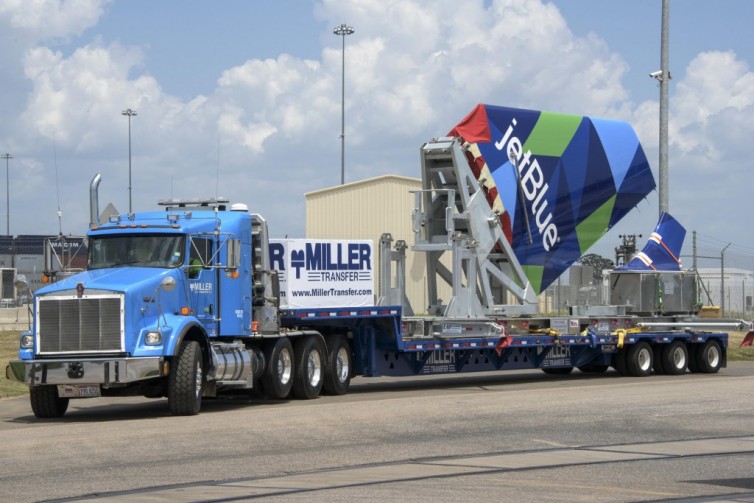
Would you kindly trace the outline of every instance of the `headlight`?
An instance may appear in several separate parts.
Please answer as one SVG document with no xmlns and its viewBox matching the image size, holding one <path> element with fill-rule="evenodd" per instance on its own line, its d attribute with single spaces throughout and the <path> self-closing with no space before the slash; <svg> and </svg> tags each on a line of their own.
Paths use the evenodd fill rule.
<svg viewBox="0 0 754 503">
<path fill-rule="evenodd" d="M 23 334 L 20 338 L 20 348 L 23 349 L 29 349 L 33 348 L 34 342 L 34 338 L 32 334 Z"/>
<path fill-rule="evenodd" d="M 152 346 L 160 345 L 162 342 L 162 334 L 158 331 L 151 331 L 146 334 L 145 339 L 145 344 Z"/>
</svg>

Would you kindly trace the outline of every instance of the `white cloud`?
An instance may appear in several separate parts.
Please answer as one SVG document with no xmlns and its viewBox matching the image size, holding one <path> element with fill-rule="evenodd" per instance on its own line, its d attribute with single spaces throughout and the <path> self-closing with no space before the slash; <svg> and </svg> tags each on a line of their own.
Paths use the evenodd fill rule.
<svg viewBox="0 0 754 503">
<path fill-rule="evenodd" d="M 110 0 L 4 0 L 0 5 L 0 19 L 7 19 L 10 27 L 16 34 L 30 37 L 37 41 L 60 38 L 66 38 L 80 34 L 86 29 L 96 24 Z"/>
<path fill-rule="evenodd" d="M 83 42 L 68 55 L 40 42 L 17 55 L 31 89 L 7 142 L 26 149 L 28 161 L 18 154 L 16 162 L 30 167 L 25 186 L 29 197 L 51 181 L 43 172 L 50 156 L 38 147 L 39 138 L 56 139 L 66 173 L 64 193 L 84 195 L 93 173 L 105 171 L 102 201 L 112 200 L 124 210 L 126 166 L 126 119 L 119 114 L 126 106 L 138 110 L 133 120 L 135 207 L 152 207 L 157 197 L 206 195 L 208 189 L 245 202 L 269 217 L 274 235 L 303 235 L 303 192 L 337 184 L 340 177 L 341 40 L 327 32 L 319 58 L 303 59 L 286 53 L 270 59 L 251 59 L 218 75 L 215 91 L 185 101 L 167 94 L 145 65 L 144 50 L 108 41 Z M 346 39 L 346 137 L 347 181 L 390 172 L 419 177 L 417 146 L 434 136 L 444 134 L 478 102 L 632 120 L 654 164 L 657 141 L 657 102 L 633 103 L 621 81 L 628 70 L 627 62 L 596 36 L 576 37 L 553 4 L 532 0 L 465 1 L 462 5 L 450 0 L 322 0 L 315 13 L 329 28 L 347 20 L 357 31 Z M 751 135 L 750 117 L 754 85 L 747 64 L 728 51 L 699 54 L 671 89 L 672 165 L 706 174 L 712 168 L 700 160 L 724 163 L 728 172 L 737 174 Z M 17 33 L 33 33 L 36 40 L 75 36 L 97 21 L 106 2 L 52 2 L 43 6 L 61 14 L 61 19 L 47 28 L 38 18 L 43 3 L 18 0 L 0 5 L 0 14 Z M 682 209 L 694 204 L 685 197 L 701 197 L 687 180 L 673 181 L 685 189 L 671 197 Z M 80 203 L 71 212 L 78 223 L 72 228 L 83 229 L 89 211 Z M 695 210 L 680 209 L 695 218 Z"/>
</svg>

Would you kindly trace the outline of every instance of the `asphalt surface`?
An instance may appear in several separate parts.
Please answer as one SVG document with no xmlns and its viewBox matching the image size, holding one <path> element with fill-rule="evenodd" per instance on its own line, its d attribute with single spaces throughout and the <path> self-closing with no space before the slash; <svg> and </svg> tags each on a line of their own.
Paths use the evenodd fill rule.
<svg viewBox="0 0 754 503">
<path fill-rule="evenodd" d="M 59 420 L 34 419 L 26 397 L 0 400 L 0 444 L 5 455 L 0 467 L 0 501 L 84 500 L 89 501 L 238 501 L 273 498 L 277 501 L 468 501 L 754 501 L 754 363 L 734 363 L 717 374 L 628 378 L 610 372 L 599 376 L 575 373 L 565 377 L 526 372 L 401 379 L 355 379 L 349 396 L 275 402 L 248 398 L 205 400 L 200 416 L 171 417 L 165 400 L 103 398 L 72 401 L 66 416 Z"/>
</svg>

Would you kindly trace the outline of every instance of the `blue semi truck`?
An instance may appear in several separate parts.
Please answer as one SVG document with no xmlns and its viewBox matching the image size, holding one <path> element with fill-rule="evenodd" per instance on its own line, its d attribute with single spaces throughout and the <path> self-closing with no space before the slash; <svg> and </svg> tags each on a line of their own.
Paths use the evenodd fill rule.
<svg viewBox="0 0 754 503">
<path fill-rule="evenodd" d="M 537 368 L 552 374 L 569 374 L 573 369 L 600 374 L 612 366 L 623 375 L 714 373 L 726 365 L 727 334 L 696 325 L 693 275 L 684 272 L 626 271 L 613 280 L 623 304 L 571 310 L 570 314 L 550 317 L 537 314 L 537 295 L 590 245 L 594 212 L 609 225 L 598 224 L 602 233 L 655 186 L 639 145 L 627 131 L 632 154 L 617 156 L 629 165 L 617 167 L 628 187 L 624 195 L 614 175 L 607 191 L 587 158 L 577 203 L 592 210 L 573 221 L 575 200 L 563 211 L 561 187 L 547 157 L 553 153 L 552 141 L 539 153 L 535 124 L 554 120 L 544 128 L 553 132 L 568 123 L 574 143 L 587 117 L 556 116 L 532 118 L 529 111 L 488 107 L 461 122 L 450 134 L 421 146 L 423 189 L 416 192 L 413 251 L 426 254 L 428 306 L 417 315 L 405 296 L 405 244 L 386 233 L 379 237 L 380 291 L 371 306 L 282 307 L 278 274 L 271 266 L 267 224 L 263 217 L 222 199 L 160 201 L 160 210 L 114 215 L 105 223 L 98 221 L 98 174 L 91 182 L 87 270 L 35 291 L 31 329 L 21 334 L 19 356 L 6 367 L 7 378 L 29 384 L 31 408 L 38 418 L 61 417 L 72 399 L 108 396 L 166 397 L 173 415 L 194 415 L 200 412 L 202 398 L 221 394 L 256 392 L 272 399 L 312 399 L 322 394 L 346 394 L 353 376 L 403 376 Z M 617 160 L 608 150 L 627 127 L 617 122 L 618 133 L 601 123 L 607 154 L 595 157 Z M 474 137 L 474 121 L 486 121 L 488 137 Z M 659 298 L 646 293 L 645 283 L 664 292 Z M 491 147 L 506 157 L 493 167 Z M 440 297 L 444 283 L 451 296 L 444 302 Z M 610 201 L 609 213 L 595 196 Z M 353 259 L 363 265 L 365 258 L 359 251 Z M 561 156 L 577 159 L 566 147 Z"/>
</svg>

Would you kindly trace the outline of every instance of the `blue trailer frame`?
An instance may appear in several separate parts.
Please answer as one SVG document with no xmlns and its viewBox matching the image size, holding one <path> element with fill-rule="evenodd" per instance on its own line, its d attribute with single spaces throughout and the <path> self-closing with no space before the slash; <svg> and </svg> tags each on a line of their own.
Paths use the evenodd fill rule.
<svg viewBox="0 0 754 503">
<path fill-rule="evenodd" d="M 663 331 L 639 331 L 620 329 L 610 333 L 596 331 L 592 322 L 581 334 L 560 334 L 552 329 L 524 335 L 510 335 L 504 332 L 497 337 L 474 337 L 418 338 L 404 337 L 401 306 L 374 306 L 354 308 L 324 308 L 281 310 L 281 324 L 286 327 L 317 330 L 324 334 L 336 331 L 351 333 L 355 373 L 366 377 L 423 375 L 511 370 L 540 369 L 549 373 L 567 373 L 575 367 L 587 371 L 603 371 L 609 366 L 621 367 L 615 359 L 633 345 L 644 342 L 650 345 L 657 359 L 664 348 L 675 341 L 681 341 L 687 349 L 690 360 L 696 360 L 696 353 L 710 340 L 716 341 L 720 350 L 720 360 L 714 371 L 727 365 L 728 334 L 719 332 Z"/>
</svg>

